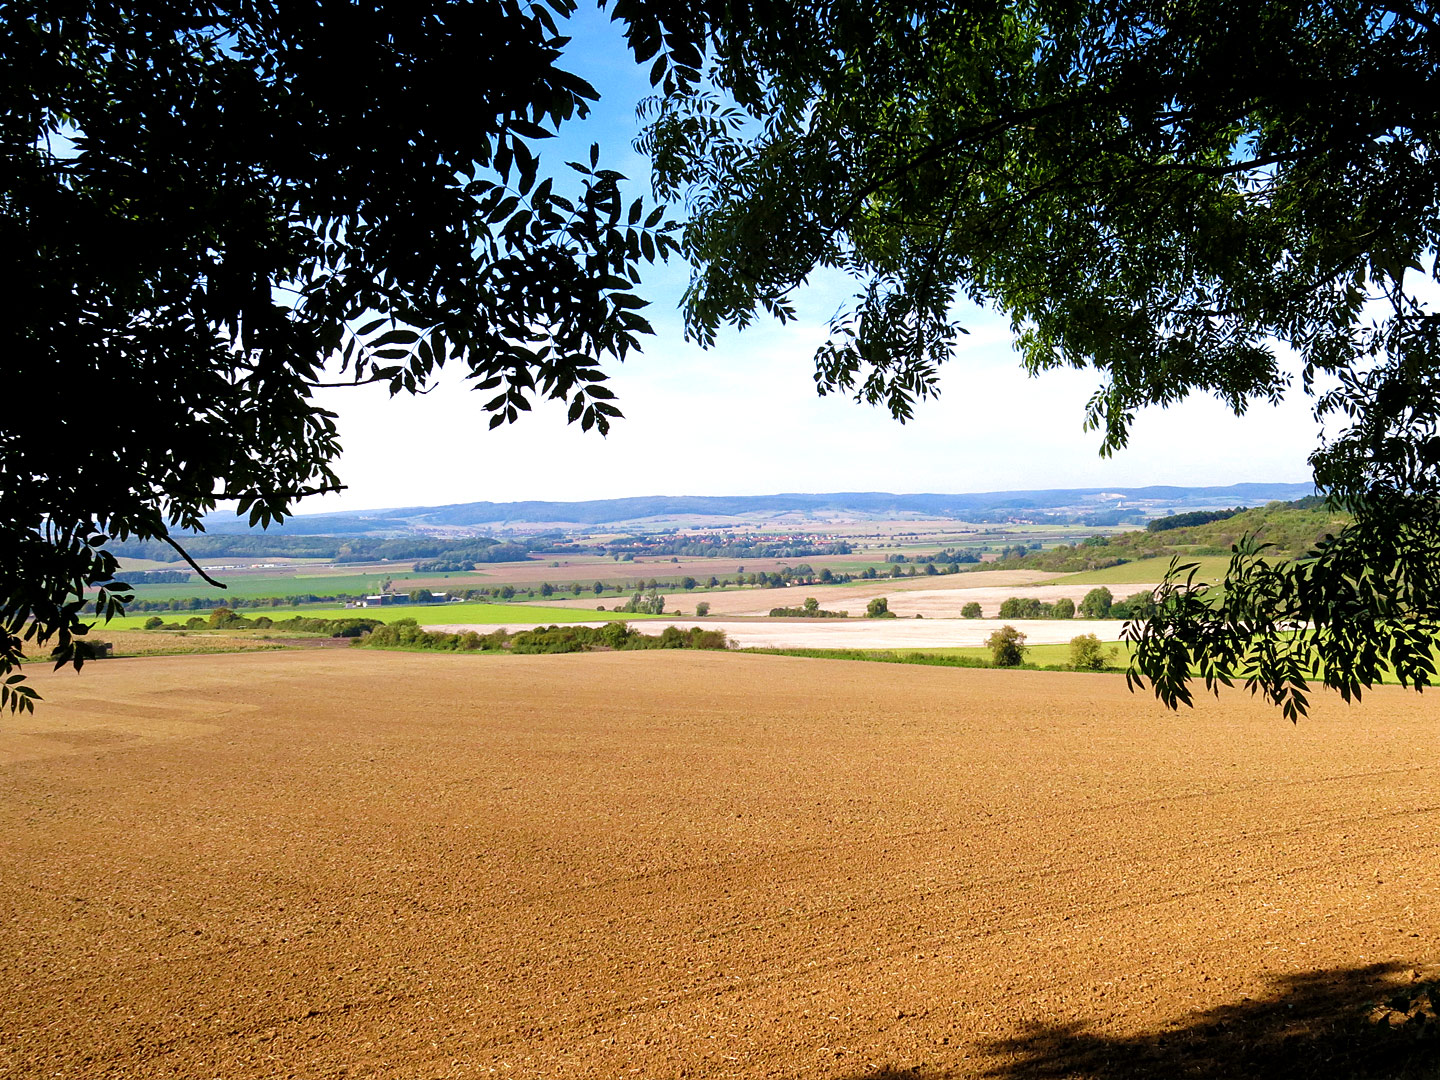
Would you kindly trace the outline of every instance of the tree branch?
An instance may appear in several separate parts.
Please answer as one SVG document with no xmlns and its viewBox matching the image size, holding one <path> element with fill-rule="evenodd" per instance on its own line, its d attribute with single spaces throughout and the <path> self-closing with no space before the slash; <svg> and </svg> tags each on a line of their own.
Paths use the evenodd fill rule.
<svg viewBox="0 0 1440 1080">
<path fill-rule="evenodd" d="M 175 540 L 167 534 L 161 538 L 179 553 L 192 569 L 200 575 L 205 582 L 220 589 L 228 589 L 227 585 L 210 577 Z"/>
<path fill-rule="evenodd" d="M 307 382 L 305 385 L 311 388 L 343 388 L 367 385 L 384 381 L 390 381 L 393 376 L 376 374 L 367 379 L 342 382 L 327 383 L 319 382 Z"/>
</svg>

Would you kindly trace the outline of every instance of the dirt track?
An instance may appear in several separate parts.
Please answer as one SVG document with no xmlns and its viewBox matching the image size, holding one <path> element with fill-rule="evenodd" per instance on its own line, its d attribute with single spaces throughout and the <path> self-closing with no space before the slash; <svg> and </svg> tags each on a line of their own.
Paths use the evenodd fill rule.
<svg viewBox="0 0 1440 1080">
<path fill-rule="evenodd" d="M 1380 690 L 1359 710 L 1327 702 L 1297 728 L 1237 695 L 1175 718 L 1107 676 L 948 670 L 726 654 L 633 653 L 509 658 L 340 651 L 105 661 L 74 675 L 33 674 L 49 701 L 38 717 L 0 719 L 0 1071 L 15 1077 L 382 1077 L 773 1076 L 892 1080 L 946 1076 L 1268 1076 L 1327 1055 L 1335 1023 L 1440 960 L 1439 702 Z"/>
</svg>

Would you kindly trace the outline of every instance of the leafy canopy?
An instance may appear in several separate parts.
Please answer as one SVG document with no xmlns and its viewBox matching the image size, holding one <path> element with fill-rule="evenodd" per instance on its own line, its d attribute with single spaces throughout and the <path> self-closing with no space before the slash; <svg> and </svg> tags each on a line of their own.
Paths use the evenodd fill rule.
<svg viewBox="0 0 1440 1080">
<path fill-rule="evenodd" d="M 1039 1 L 957 6 L 902 0 L 840 0 L 801 7 L 783 30 L 714 55 L 703 80 L 651 102 L 643 145 L 655 156 L 657 192 L 689 207 L 681 245 L 695 268 L 685 301 L 689 334 L 709 343 L 722 325 L 793 316 L 792 295 L 818 269 L 847 271 L 859 288 L 815 356 L 817 387 L 885 406 L 902 421 L 937 385 L 938 371 L 963 332 L 953 315 L 959 297 L 998 308 L 1012 319 L 1024 363 L 1034 374 L 1065 365 L 1096 370 L 1101 382 L 1086 411 L 1106 454 L 1124 446 L 1137 409 L 1174 403 L 1193 391 L 1215 394 L 1238 413 L 1289 388 L 1278 350 L 1295 350 L 1302 388 L 1342 430 L 1311 455 L 1317 486 L 1355 520 L 1299 562 L 1282 564 L 1250 548 L 1239 550 L 1220 601 L 1187 587 L 1181 566 L 1154 616 L 1134 626 L 1134 676 L 1172 705 L 1191 701 L 1187 672 L 1197 665 L 1212 688 L 1237 676 L 1297 717 L 1315 676 L 1350 700 L 1388 668 L 1417 688 L 1432 681 L 1440 543 L 1440 316 L 1432 305 L 1440 203 L 1440 18 L 1430 3 L 1191 0 L 1106 4 Z"/>
<path fill-rule="evenodd" d="M 8 258 L 7 317 L 14 332 L 0 430 L 0 706 L 29 707 L 35 696 L 15 670 L 26 641 L 55 645 L 54 658 L 80 666 L 73 649 L 88 588 L 105 614 L 127 598 L 106 538 L 169 539 L 172 528 L 194 529 L 219 500 L 235 500 L 253 524 L 283 521 L 297 497 L 339 488 L 335 420 L 311 398 L 319 385 L 383 383 L 394 393 L 423 391 L 442 364 L 460 365 L 495 424 L 515 420 L 537 396 L 567 402 L 570 421 L 604 432 L 618 414 L 602 365 L 623 359 L 649 329 L 634 289 L 641 264 L 665 256 L 675 244 L 659 210 L 621 199 L 620 174 L 600 167 L 598 150 L 556 174 L 542 169 L 536 147 L 597 97 L 592 87 L 560 66 L 574 0 L 438 0 L 382 5 L 134 0 L 118 3 L 10 3 L 0 15 L 0 247 Z M 694 79 L 708 18 L 704 8 L 618 0 L 631 46 L 663 86 Z"/>
<path fill-rule="evenodd" d="M 1136 636 L 1134 672 L 1171 705 L 1189 701 L 1192 665 L 1214 686 L 1238 675 L 1298 716 L 1313 674 L 1351 699 L 1388 667 L 1417 687 L 1432 680 L 1440 542 L 1439 317 L 1430 302 L 1440 194 L 1436 82 L 1440 26 L 1431 3 L 1023 2 L 962 6 L 900 0 L 614 1 L 632 50 L 659 88 L 641 146 L 652 154 L 659 197 L 684 200 L 689 217 L 677 240 L 696 269 L 685 300 L 688 332 L 709 343 L 723 324 L 793 316 L 792 293 L 819 267 L 852 273 L 859 291 L 816 356 L 816 383 L 909 416 L 962 332 L 952 313 L 961 295 L 1008 313 L 1028 368 L 1093 367 L 1101 381 L 1086 413 L 1108 452 L 1124 445 L 1136 410 L 1206 391 L 1238 410 L 1287 390 L 1276 342 L 1293 347 L 1318 411 L 1344 426 L 1312 456 L 1317 485 L 1355 520 L 1299 563 L 1240 549 L 1219 604 L 1174 581 Z M 259 524 L 282 520 L 298 496 L 337 488 L 335 423 L 310 397 L 326 379 L 420 393 L 443 363 L 458 364 L 484 393 L 493 424 L 514 420 L 538 394 L 567 402 L 571 420 L 603 431 L 618 413 L 603 376 L 648 331 L 634 288 L 642 262 L 668 255 L 676 239 L 655 210 L 621 201 L 618 176 L 592 155 L 562 180 L 541 170 L 534 145 L 585 108 L 595 91 L 560 66 L 569 0 L 446 0 L 383 6 L 159 3 L 9 5 L 0 17 L 1 242 L 15 269 L 9 316 L 19 331 L 0 423 L 0 697 L 14 709 L 33 700 L 14 670 L 26 640 L 56 644 L 56 660 L 70 662 L 87 588 L 106 612 L 124 602 L 106 537 L 163 539 L 228 498 Z"/>
</svg>

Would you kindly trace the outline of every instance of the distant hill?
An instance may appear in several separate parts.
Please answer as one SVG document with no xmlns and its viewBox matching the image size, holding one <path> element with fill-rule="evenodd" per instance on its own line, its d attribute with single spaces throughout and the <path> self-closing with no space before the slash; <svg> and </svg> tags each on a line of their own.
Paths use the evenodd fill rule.
<svg viewBox="0 0 1440 1080">
<path fill-rule="evenodd" d="M 1049 520 L 1101 525 L 1129 521 L 1140 523 L 1166 514 L 1299 499 L 1314 492 L 1311 484 L 1251 483 L 1212 487 L 1153 486 L 1138 488 L 1090 488 L 948 494 L 931 493 L 901 494 L 879 492 L 789 493 L 761 496 L 654 496 L 582 501 L 475 502 L 432 507 L 416 507 L 298 516 L 268 531 L 270 535 L 393 535 L 434 529 L 486 531 L 527 526 L 584 527 L 693 520 L 759 523 L 756 519 L 800 517 L 812 521 L 947 518 L 972 521 Z M 215 535 L 254 532 L 243 520 L 216 515 L 206 520 L 207 531 Z"/>
<path fill-rule="evenodd" d="M 1109 537 L 1096 537 L 1080 544 L 1066 545 L 1027 554 L 1010 554 L 994 565 L 1069 573 L 1103 569 L 1131 561 L 1159 556 L 1229 555 L 1231 546 L 1247 534 L 1274 546 L 1268 554 L 1274 557 L 1294 557 L 1303 554 L 1325 535 L 1337 533 L 1351 521 L 1347 515 L 1329 510 L 1312 497 L 1289 502 L 1273 502 L 1266 505 L 1234 512 L 1216 520 L 1157 530 L 1136 531 Z"/>
</svg>

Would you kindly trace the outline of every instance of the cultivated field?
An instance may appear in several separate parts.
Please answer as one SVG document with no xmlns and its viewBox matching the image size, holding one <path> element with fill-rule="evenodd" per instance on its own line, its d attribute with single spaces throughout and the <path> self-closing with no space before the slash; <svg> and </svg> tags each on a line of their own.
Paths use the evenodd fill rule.
<svg viewBox="0 0 1440 1080">
<path fill-rule="evenodd" d="M 1086 583 L 1072 583 L 1054 574 L 1031 570 L 999 571 L 978 571 L 949 575 L 859 581 L 842 585 L 797 585 L 774 589 L 749 588 L 711 593 L 664 589 L 667 609 L 693 614 L 697 602 L 709 602 L 711 616 L 765 616 L 776 607 L 800 607 L 808 596 L 816 598 L 822 610 L 849 611 L 851 618 L 863 616 L 871 598 L 887 597 L 890 610 L 900 617 L 958 619 L 965 604 L 979 602 L 985 617 L 996 617 L 1003 601 L 1013 596 L 1032 597 L 1048 603 L 1066 597 L 1078 603 L 1095 585 Z M 571 601 L 546 600 L 549 605 L 594 610 L 594 599 Z M 1117 599 L 1136 591 L 1155 587 L 1153 583 L 1128 586 L 1120 591 Z"/>
<path fill-rule="evenodd" d="M 789 1077 L 888 1080 L 960 1077 L 1393 1076 L 1386 1049 L 1416 1047 L 1379 1000 L 1434 973 L 1440 954 L 1436 702 L 1387 688 L 1352 710 L 1327 699 L 1297 728 L 1238 694 L 1174 717 L 1111 676 L 948 670 L 726 654 L 641 652 L 520 658 L 334 651 L 110 661 L 33 679 L 48 700 L 40 715 L 0 721 L 0 1075 L 12 1077 Z"/>
</svg>

